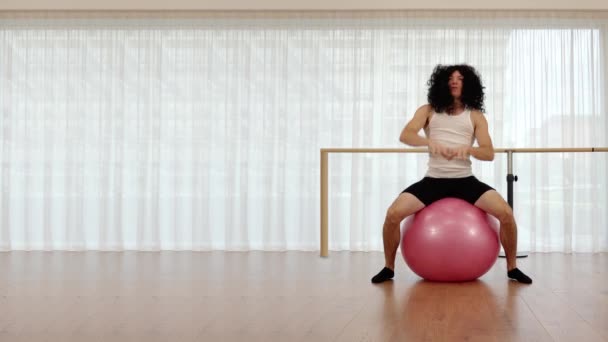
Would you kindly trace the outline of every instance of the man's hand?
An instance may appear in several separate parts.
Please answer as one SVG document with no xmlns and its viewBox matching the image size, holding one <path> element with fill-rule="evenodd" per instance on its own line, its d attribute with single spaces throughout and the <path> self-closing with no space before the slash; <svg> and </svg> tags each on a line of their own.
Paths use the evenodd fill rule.
<svg viewBox="0 0 608 342">
<path fill-rule="evenodd" d="M 454 154 L 454 158 L 459 159 L 465 160 L 469 157 L 470 153 L 470 147 L 468 146 L 459 146 L 459 147 L 452 149 L 452 150 Z"/>
<path fill-rule="evenodd" d="M 440 155 L 444 157 L 445 159 L 450 160 L 455 156 L 455 150 L 447 147 L 443 145 L 432 140 L 429 140 L 428 146 L 431 154 L 436 155 Z"/>
</svg>

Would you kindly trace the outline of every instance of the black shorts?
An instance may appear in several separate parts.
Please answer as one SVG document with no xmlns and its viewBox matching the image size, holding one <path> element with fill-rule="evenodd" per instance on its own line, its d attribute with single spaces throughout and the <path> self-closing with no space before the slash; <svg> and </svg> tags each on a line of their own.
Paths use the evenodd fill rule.
<svg viewBox="0 0 608 342">
<path fill-rule="evenodd" d="M 402 193 L 410 193 L 416 197 L 427 206 L 436 201 L 448 197 L 452 197 L 461 199 L 473 204 L 486 192 L 494 189 L 488 185 L 480 181 L 474 176 L 460 178 L 437 178 L 425 177 L 421 180 L 407 187 Z"/>
</svg>

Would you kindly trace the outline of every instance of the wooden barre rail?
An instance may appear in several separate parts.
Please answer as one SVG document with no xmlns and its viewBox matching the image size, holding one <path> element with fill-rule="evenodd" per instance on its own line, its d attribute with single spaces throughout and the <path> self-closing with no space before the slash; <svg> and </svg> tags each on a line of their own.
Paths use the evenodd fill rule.
<svg viewBox="0 0 608 342">
<path fill-rule="evenodd" d="M 494 148 L 495 153 L 506 153 L 510 152 L 517 153 L 548 153 L 555 152 L 560 153 L 583 152 L 608 152 L 608 147 L 591 147 L 587 148 L 509 148 Z M 428 148 L 321 148 L 321 154 L 326 153 L 428 153 Z"/>
<path fill-rule="evenodd" d="M 320 182 L 321 198 L 320 202 L 321 208 L 321 230 L 320 253 L 321 257 L 327 257 L 329 253 L 328 242 L 328 155 L 331 153 L 428 153 L 428 148 L 320 148 L 320 155 L 321 159 L 320 166 L 321 179 Z M 510 157 L 514 153 L 569 153 L 592 152 L 608 152 L 608 147 L 590 147 L 586 148 L 494 148 L 495 153 L 508 153 Z"/>
</svg>

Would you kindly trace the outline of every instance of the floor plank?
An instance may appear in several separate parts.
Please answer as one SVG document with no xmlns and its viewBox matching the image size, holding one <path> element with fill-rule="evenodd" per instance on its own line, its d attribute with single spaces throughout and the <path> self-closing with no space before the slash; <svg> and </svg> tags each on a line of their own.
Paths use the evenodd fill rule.
<svg viewBox="0 0 608 342">
<path fill-rule="evenodd" d="M 15 341 L 243 341 L 521 341 L 608 341 L 608 253 L 582 254 L 536 253 L 518 260 L 520 268 L 534 278 L 533 285 L 523 285 L 507 279 L 504 259 L 499 259 L 491 270 L 477 281 L 462 283 L 434 283 L 421 280 L 400 261 L 393 281 L 378 285 L 371 284 L 370 279 L 383 265 L 383 253 L 334 252 L 327 258 L 320 258 L 317 252 L 2 252 L 0 256 L 0 265 L 4 273 L 0 280 L 0 340 Z"/>
</svg>

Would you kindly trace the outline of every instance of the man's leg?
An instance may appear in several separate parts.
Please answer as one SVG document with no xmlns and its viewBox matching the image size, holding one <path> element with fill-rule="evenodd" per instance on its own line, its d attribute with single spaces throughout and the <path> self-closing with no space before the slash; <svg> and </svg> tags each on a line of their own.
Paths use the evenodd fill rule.
<svg viewBox="0 0 608 342">
<path fill-rule="evenodd" d="M 504 250 L 507 261 L 507 266 L 508 276 L 523 283 L 530 283 L 533 281 L 517 268 L 516 262 L 517 242 L 517 228 L 512 209 L 499 193 L 494 190 L 488 190 L 475 203 L 475 205 L 489 214 L 497 218 L 500 222 L 500 240 Z"/>
<path fill-rule="evenodd" d="M 391 205 L 387 211 L 383 227 L 383 237 L 385 260 L 385 268 L 372 278 L 372 283 L 379 283 L 391 279 L 394 275 L 396 252 L 400 242 L 400 222 L 408 216 L 413 214 L 425 207 L 425 206 L 420 200 L 410 193 L 405 192 L 400 194 L 397 198 Z"/>
</svg>

